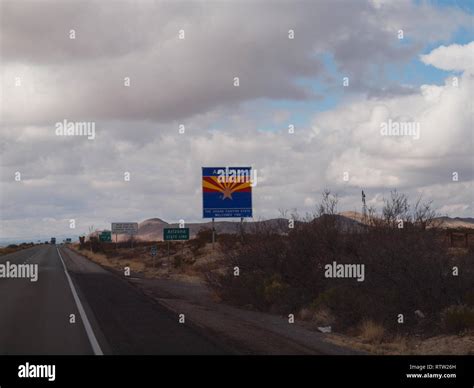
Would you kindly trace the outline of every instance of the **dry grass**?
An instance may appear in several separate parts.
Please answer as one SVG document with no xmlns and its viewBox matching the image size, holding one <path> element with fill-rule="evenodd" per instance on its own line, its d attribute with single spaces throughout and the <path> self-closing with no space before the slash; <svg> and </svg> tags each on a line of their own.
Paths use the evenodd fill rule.
<svg viewBox="0 0 474 388">
<path fill-rule="evenodd" d="M 121 270 L 125 267 L 130 267 L 131 272 L 144 272 L 146 267 L 145 261 L 140 260 L 140 256 L 134 257 L 130 257 L 130 256 L 125 259 L 119 259 L 109 258 L 104 254 L 100 253 L 92 252 L 88 250 L 77 250 L 77 252 L 86 257 L 92 261 L 102 266 Z"/>
<path fill-rule="evenodd" d="M 385 333 L 385 328 L 381 325 L 371 320 L 365 320 L 360 324 L 359 328 L 360 337 L 365 341 L 369 343 L 375 344 L 379 344 L 383 341 Z"/>
<path fill-rule="evenodd" d="M 343 346 L 377 355 L 405 355 L 418 354 L 419 352 L 413 339 L 409 337 L 398 335 L 390 340 L 384 340 L 384 342 L 378 343 L 371 343 L 360 337 L 355 337 L 347 336 L 336 333 L 332 333 L 327 336 L 329 341 L 337 345 Z"/>
<path fill-rule="evenodd" d="M 329 341 L 337 345 L 344 346 L 378 355 L 474 355 L 474 334 L 456 335 L 445 335 L 437 336 L 426 339 L 422 339 L 409 336 L 402 336 L 398 335 L 392 339 L 383 342 L 378 344 L 369 343 L 359 338 L 347 336 L 335 333 L 326 336 Z"/>
<path fill-rule="evenodd" d="M 313 313 L 312 319 L 317 325 L 324 326 L 328 326 L 333 325 L 336 321 L 335 317 L 334 316 L 329 309 L 323 307 L 318 309 Z"/>
<path fill-rule="evenodd" d="M 32 247 L 34 245 L 28 244 L 24 244 L 18 245 L 12 244 L 12 245 L 5 247 L 0 247 L 0 256 L 9 254 L 18 251 Z"/>
<path fill-rule="evenodd" d="M 87 258 L 96 263 L 106 267 L 114 267 L 114 266 L 110 260 L 108 259 L 106 255 L 98 253 L 95 253 L 88 250 L 77 250 L 77 246 L 70 246 L 70 248 L 76 251 Z"/>
<path fill-rule="evenodd" d="M 474 355 L 474 333 L 468 333 L 464 335 L 442 335 L 430 338 L 415 344 L 416 354 L 429 355 L 437 355 L 441 354 L 444 355 Z"/>
<path fill-rule="evenodd" d="M 154 259 L 149 255 L 149 250 L 138 246 L 134 249 L 126 248 L 120 248 L 116 250 L 103 253 L 92 252 L 87 249 L 79 250 L 79 244 L 70 245 L 70 248 L 94 262 L 100 265 L 120 270 L 127 266 L 131 269 L 132 272 L 137 272 L 148 278 L 157 278 L 182 276 L 196 280 L 202 281 L 204 277 L 203 273 L 218 266 L 222 256 L 218 242 L 214 250 L 212 250 L 212 244 L 204 244 L 197 254 L 191 250 L 188 243 L 186 243 L 171 251 L 170 257 L 158 255 L 155 260 L 155 267 L 153 267 Z"/>
<path fill-rule="evenodd" d="M 22 248 L 13 248 L 3 247 L 5 248 L 0 248 L 0 256 L 3 255 L 9 254 L 17 251 L 21 249 Z"/>
</svg>

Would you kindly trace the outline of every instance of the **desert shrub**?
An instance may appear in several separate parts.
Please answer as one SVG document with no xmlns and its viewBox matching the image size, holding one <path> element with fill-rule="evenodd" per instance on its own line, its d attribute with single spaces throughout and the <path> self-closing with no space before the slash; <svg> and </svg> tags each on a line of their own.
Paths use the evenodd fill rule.
<svg viewBox="0 0 474 388">
<path fill-rule="evenodd" d="M 228 233 L 224 234 L 219 234 L 219 244 L 223 251 L 228 251 L 236 249 L 240 243 L 241 237 L 237 234 L 231 234 Z"/>
<path fill-rule="evenodd" d="M 265 279 L 264 278 L 263 287 L 263 297 L 266 303 L 269 305 L 281 304 L 282 300 L 284 300 L 288 292 L 289 285 L 282 280 L 280 275 L 274 275 L 270 277 Z"/>
<path fill-rule="evenodd" d="M 435 315 L 440 309 L 453 303 L 459 296 L 452 284 L 455 280 L 451 277 L 449 259 L 444 252 L 434 230 L 400 229 L 377 227 L 372 229 L 361 239 L 358 252 L 366 267 L 366 278 L 360 288 L 360 292 L 369 295 L 366 313 L 368 317 L 377 317 L 383 321 L 385 325 L 395 328 L 398 322 L 393 318 L 402 312 L 407 318 L 405 322 L 407 328 L 413 327 L 417 324 L 416 320 L 410 318 L 415 310 L 420 310 L 426 315 Z"/>
<path fill-rule="evenodd" d="M 224 274 L 210 271 L 206 275 L 206 279 L 208 283 L 215 291 L 219 297 L 233 304 L 244 306 L 252 306 L 260 310 L 266 310 L 266 307 L 263 296 L 263 290 L 264 274 L 257 272 L 250 272 L 243 276 L 235 277 L 231 271 L 228 271 Z"/>
<path fill-rule="evenodd" d="M 333 313 L 328 309 L 324 307 L 320 307 L 322 308 L 314 309 L 308 309 L 313 312 L 312 317 L 311 315 L 311 320 L 318 325 L 325 326 L 333 326 L 335 322 L 335 317 Z"/>
<path fill-rule="evenodd" d="M 474 329 L 474 308 L 470 307 L 466 305 L 452 305 L 443 310 L 441 314 L 441 322 L 443 327 L 447 332 L 452 333 L 458 333 L 467 330 Z"/>
<path fill-rule="evenodd" d="M 193 254 L 198 254 L 199 250 L 206 246 L 208 243 L 212 242 L 212 230 L 210 229 L 204 228 L 200 230 L 199 230 L 195 237 L 188 242 L 190 248 Z"/>
<path fill-rule="evenodd" d="M 359 334 L 366 342 L 378 344 L 382 342 L 385 334 L 385 330 L 384 326 L 378 323 L 371 320 L 363 320 L 358 327 L 359 331 Z"/>
<path fill-rule="evenodd" d="M 175 255 L 173 258 L 173 266 L 176 268 L 180 268 L 184 265 L 185 261 L 182 255 Z"/>
<path fill-rule="evenodd" d="M 340 285 L 328 289 L 320 293 L 317 297 L 311 304 L 311 307 L 315 310 L 328 309 L 336 318 L 336 327 L 343 330 L 355 325 L 361 321 L 365 317 L 369 315 L 366 306 L 368 305 L 367 300 L 362 299 L 360 294 L 353 285 Z"/>
</svg>

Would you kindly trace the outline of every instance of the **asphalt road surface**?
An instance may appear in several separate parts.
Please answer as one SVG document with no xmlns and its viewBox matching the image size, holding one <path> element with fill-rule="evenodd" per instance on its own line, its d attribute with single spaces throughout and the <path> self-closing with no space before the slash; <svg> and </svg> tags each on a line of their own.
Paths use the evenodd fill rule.
<svg viewBox="0 0 474 388">
<path fill-rule="evenodd" d="M 14 279 L 0 277 L 0 354 L 46 355 L 77 354 L 166 354 L 225 354 L 226 350 L 216 341 L 181 323 L 176 315 L 148 299 L 125 280 L 67 249 L 49 245 L 44 245 L 31 248 L 0 257 L 0 264 L 4 264 L 8 261 L 12 264 L 38 264 L 38 279 L 35 283 L 26 278 Z M 72 313 L 75 317 L 75 323 L 70 322 Z"/>
</svg>

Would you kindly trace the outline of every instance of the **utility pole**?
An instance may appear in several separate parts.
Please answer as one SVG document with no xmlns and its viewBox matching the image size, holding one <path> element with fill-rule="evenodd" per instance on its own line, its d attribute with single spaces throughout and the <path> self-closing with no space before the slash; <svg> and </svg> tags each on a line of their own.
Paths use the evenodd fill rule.
<svg viewBox="0 0 474 388">
<path fill-rule="evenodd" d="M 92 244 L 92 233 L 94 230 L 94 226 L 92 225 L 90 226 L 89 227 L 89 236 L 90 248 L 90 252 L 93 253 Z"/>
<path fill-rule="evenodd" d="M 362 191 L 362 204 L 363 204 L 362 208 L 362 212 L 363 222 L 366 223 L 367 219 L 367 213 L 366 200 L 366 196 L 363 190 Z"/>
<path fill-rule="evenodd" d="M 216 219 L 212 218 L 212 248 L 214 251 L 215 237 L 215 220 Z"/>
</svg>

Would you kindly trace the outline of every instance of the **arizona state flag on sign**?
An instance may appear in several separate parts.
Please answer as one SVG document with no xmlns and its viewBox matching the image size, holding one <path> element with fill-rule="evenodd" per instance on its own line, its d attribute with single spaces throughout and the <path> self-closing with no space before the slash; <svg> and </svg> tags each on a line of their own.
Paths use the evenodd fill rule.
<svg viewBox="0 0 474 388">
<path fill-rule="evenodd" d="M 251 167 L 202 167 L 202 174 L 203 200 L 203 218 L 209 218 L 252 217 L 252 192 Z"/>
</svg>

